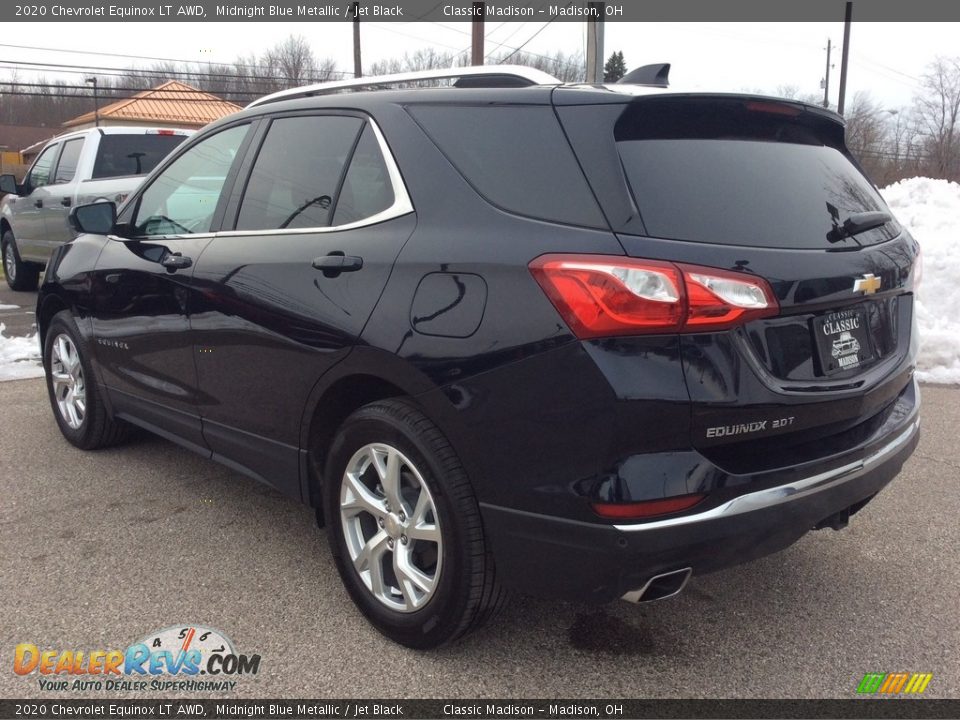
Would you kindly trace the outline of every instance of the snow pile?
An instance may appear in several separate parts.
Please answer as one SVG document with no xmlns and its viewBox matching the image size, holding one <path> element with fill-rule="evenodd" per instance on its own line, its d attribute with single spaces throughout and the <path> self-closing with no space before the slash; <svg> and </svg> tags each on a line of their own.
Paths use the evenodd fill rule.
<svg viewBox="0 0 960 720">
<path fill-rule="evenodd" d="M 923 272 L 916 310 L 920 336 L 920 351 L 917 375 L 921 381 L 943 383 L 960 383 L 960 184 L 947 181 L 919 177 L 901 181 L 883 189 L 881 193 L 900 222 L 906 226 L 921 246 L 923 257 Z"/>
<path fill-rule="evenodd" d="M 27 337 L 8 337 L 5 333 L 6 325 L 0 322 L 0 381 L 39 377 L 45 375 L 42 365 L 38 338 L 35 334 Z"/>
</svg>

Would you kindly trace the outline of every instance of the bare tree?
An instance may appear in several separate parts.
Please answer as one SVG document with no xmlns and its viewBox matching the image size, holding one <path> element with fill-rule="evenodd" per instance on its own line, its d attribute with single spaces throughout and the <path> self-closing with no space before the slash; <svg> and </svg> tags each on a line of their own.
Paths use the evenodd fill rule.
<svg viewBox="0 0 960 720">
<path fill-rule="evenodd" d="M 960 58 L 938 58 L 922 77 L 920 93 L 914 98 L 914 117 L 916 124 L 916 131 L 922 139 L 923 148 L 927 158 L 926 173 L 933 177 L 960 181 Z"/>
<path fill-rule="evenodd" d="M 541 70 L 564 82 L 584 82 L 586 75 L 586 66 L 584 56 L 580 52 L 568 54 L 560 49 L 550 56 L 520 52 L 503 53 L 491 59 L 489 64 L 504 64 L 523 65 Z"/>
</svg>

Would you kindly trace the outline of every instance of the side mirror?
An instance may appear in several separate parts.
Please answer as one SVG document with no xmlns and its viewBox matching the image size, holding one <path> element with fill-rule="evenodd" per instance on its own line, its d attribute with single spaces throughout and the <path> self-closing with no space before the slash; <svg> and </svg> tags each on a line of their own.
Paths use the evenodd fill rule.
<svg viewBox="0 0 960 720">
<path fill-rule="evenodd" d="M 11 174 L 4 174 L 0 176 L 0 193 L 7 193 L 15 195 L 20 195 L 15 176 Z"/>
<path fill-rule="evenodd" d="M 69 212 L 69 225 L 78 233 L 87 233 L 103 235 L 110 234 L 116 225 L 117 216 L 115 203 L 108 201 L 101 201 L 93 203 L 76 206 Z"/>
</svg>

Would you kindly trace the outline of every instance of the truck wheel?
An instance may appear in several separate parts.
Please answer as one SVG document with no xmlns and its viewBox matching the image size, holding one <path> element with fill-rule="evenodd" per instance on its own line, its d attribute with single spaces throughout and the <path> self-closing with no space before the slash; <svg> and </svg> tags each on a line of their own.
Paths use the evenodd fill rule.
<svg viewBox="0 0 960 720">
<path fill-rule="evenodd" d="M 439 429 L 412 404 L 403 399 L 375 402 L 356 411 L 345 421 L 330 448 L 324 476 L 324 504 L 332 556 L 350 596 L 369 621 L 384 635 L 411 648 L 426 649 L 445 644 L 479 626 L 503 605 L 505 594 L 496 577 L 491 553 L 485 539 L 476 497 L 457 456 Z"/>
<path fill-rule="evenodd" d="M 3 256 L 3 268 L 7 283 L 11 290 L 18 291 L 29 291 L 36 290 L 38 286 L 39 268 L 34 264 L 21 261 L 12 230 L 7 230 L 3 234 L 0 246 Z"/>
</svg>

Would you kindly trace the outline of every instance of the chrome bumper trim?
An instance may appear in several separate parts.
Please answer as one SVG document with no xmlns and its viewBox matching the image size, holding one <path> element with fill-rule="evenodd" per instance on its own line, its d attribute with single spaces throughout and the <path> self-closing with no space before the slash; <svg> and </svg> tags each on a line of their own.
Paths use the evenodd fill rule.
<svg viewBox="0 0 960 720">
<path fill-rule="evenodd" d="M 920 425 L 919 417 L 915 417 L 897 437 L 864 459 L 790 483 L 745 494 L 732 499 L 718 506 L 700 513 L 637 524 L 615 525 L 615 529 L 626 532 L 640 532 L 687 525 L 733 516 L 784 503 L 827 489 L 864 471 L 896 451 L 910 440 Z"/>
</svg>

